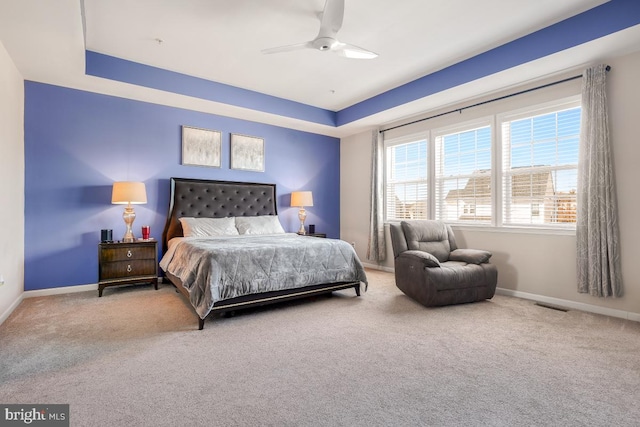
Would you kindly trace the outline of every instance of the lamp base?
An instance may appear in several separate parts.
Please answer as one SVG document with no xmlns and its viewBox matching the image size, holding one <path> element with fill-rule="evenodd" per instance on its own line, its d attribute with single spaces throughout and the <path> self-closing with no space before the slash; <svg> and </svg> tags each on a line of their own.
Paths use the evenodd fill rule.
<svg viewBox="0 0 640 427">
<path fill-rule="evenodd" d="M 297 234 L 302 235 L 306 235 L 306 231 L 304 226 L 304 222 L 307 216 L 306 211 L 303 207 L 301 207 L 298 215 L 300 222 L 300 228 L 297 233 Z"/>
<path fill-rule="evenodd" d="M 125 209 L 123 214 L 123 218 L 126 225 L 126 230 L 122 242 L 129 243 L 134 242 L 136 239 L 133 233 L 132 229 L 132 225 L 135 219 L 136 215 L 133 207 L 129 204 Z"/>
</svg>

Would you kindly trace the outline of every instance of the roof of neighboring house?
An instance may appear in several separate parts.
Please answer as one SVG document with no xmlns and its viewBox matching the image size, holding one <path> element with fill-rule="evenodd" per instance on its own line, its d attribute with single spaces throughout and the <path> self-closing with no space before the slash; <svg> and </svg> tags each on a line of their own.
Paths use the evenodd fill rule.
<svg viewBox="0 0 640 427">
<path fill-rule="evenodd" d="M 511 179 L 512 191 L 512 198 L 543 198 L 553 193 L 553 182 L 551 172 L 543 172 L 528 174 L 512 175 Z M 468 179 L 464 188 L 450 190 L 446 196 L 446 200 L 474 200 L 491 197 L 491 176 L 490 171 L 483 170 L 476 173 L 472 177 Z"/>
</svg>

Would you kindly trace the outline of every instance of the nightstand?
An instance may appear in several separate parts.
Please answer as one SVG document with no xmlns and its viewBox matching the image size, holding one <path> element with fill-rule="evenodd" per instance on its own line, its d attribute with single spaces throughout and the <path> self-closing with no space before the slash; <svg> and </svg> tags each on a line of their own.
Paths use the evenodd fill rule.
<svg viewBox="0 0 640 427">
<path fill-rule="evenodd" d="M 326 234 L 324 233 L 308 233 L 304 235 L 306 236 L 315 237 L 323 238 L 326 238 Z"/>
<path fill-rule="evenodd" d="M 157 255 L 157 240 L 139 240 L 131 243 L 99 243 L 99 297 L 101 297 L 105 287 L 127 284 L 148 283 L 152 283 L 157 291 L 158 288 L 158 279 L 157 268 L 158 264 Z"/>
</svg>

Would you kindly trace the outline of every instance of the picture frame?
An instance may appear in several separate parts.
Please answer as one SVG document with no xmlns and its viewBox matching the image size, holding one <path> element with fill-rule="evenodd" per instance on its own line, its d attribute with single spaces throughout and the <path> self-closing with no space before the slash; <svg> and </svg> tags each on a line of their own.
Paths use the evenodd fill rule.
<svg viewBox="0 0 640 427">
<path fill-rule="evenodd" d="M 264 172 L 265 168 L 265 146 L 263 138 L 239 134 L 231 134 L 231 148 L 230 165 L 232 169 L 249 171 Z"/>
<path fill-rule="evenodd" d="M 206 129 L 183 125 L 182 128 L 182 165 L 211 167 L 220 168 L 221 164 L 222 136 L 220 131 Z"/>
</svg>

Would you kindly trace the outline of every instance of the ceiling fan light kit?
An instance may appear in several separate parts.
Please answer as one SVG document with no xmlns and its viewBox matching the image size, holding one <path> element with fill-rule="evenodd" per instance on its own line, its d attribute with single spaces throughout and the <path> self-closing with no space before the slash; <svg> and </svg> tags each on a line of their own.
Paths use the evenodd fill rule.
<svg viewBox="0 0 640 427">
<path fill-rule="evenodd" d="M 379 56 L 375 53 L 351 44 L 343 43 L 338 40 L 336 36 L 342 25 L 344 14 L 344 0 L 326 0 L 324 10 L 322 13 L 320 31 L 314 40 L 302 43 L 272 48 L 263 50 L 262 53 L 267 54 L 286 52 L 309 48 L 325 52 L 330 51 L 347 58 L 356 59 L 372 59 Z"/>
</svg>

